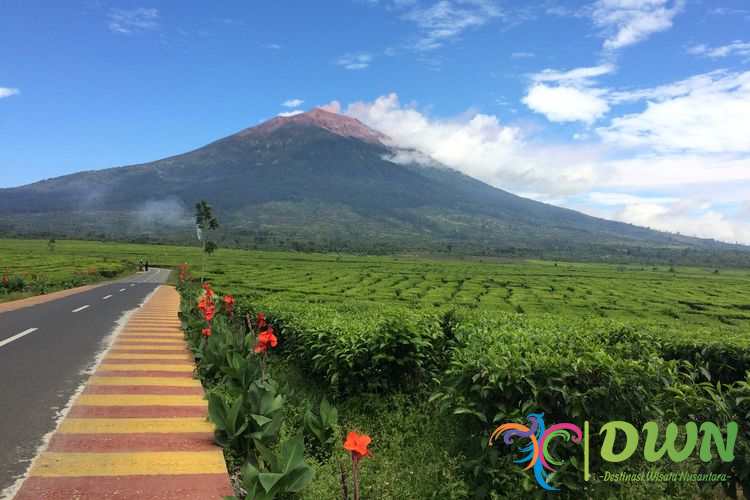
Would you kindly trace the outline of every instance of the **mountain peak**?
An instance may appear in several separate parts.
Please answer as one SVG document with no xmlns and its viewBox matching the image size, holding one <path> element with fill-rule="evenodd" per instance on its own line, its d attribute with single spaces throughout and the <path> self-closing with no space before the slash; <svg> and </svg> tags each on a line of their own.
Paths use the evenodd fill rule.
<svg viewBox="0 0 750 500">
<path fill-rule="evenodd" d="M 257 126 L 246 129 L 236 135 L 245 136 L 258 133 L 269 133 L 289 125 L 298 125 L 322 128 L 339 136 L 355 138 L 369 143 L 384 144 L 388 137 L 368 127 L 355 118 L 327 111 L 316 107 L 307 112 L 297 114 L 290 116 L 278 116 Z"/>
</svg>

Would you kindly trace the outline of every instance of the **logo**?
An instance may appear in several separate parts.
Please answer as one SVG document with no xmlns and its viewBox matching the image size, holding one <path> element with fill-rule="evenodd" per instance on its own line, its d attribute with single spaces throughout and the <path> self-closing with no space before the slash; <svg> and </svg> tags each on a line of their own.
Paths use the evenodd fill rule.
<svg viewBox="0 0 750 500">
<path fill-rule="evenodd" d="M 547 483 L 550 478 L 546 471 L 555 471 L 550 464 L 558 466 L 563 464 L 564 460 L 556 460 L 547 450 L 551 439 L 558 438 L 583 444 L 584 457 L 584 480 L 589 481 L 589 422 L 585 420 L 583 432 L 577 425 L 569 423 L 556 424 L 546 429 L 543 418 L 544 414 L 531 414 L 526 418 L 530 423 L 530 427 L 515 423 L 506 423 L 495 429 L 489 439 L 490 446 L 505 433 L 503 440 L 505 444 L 514 444 L 514 438 L 528 438 L 530 442 L 517 448 L 520 452 L 529 454 L 515 463 L 528 463 L 524 470 L 533 469 L 535 477 L 540 486 L 548 490 L 558 490 Z M 679 433 L 677 424 L 671 423 L 666 427 L 666 437 L 660 449 L 656 449 L 659 428 L 657 422 L 647 422 L 642 429 L 646 436 L 644 451 L 644 458 L 651 463 L 660 460 L 666 453 L 674 463 L 684 461 L 696 448 L 699 431 L 697 424 L 689 421 L 685 426 L 685 446 L 678 452 L 674 442 Z M 601 427 L 599 434 L 605 434 L 600 454 L 604 460 L 612 463 L 621 462 L 630 458 L 637 448 L 640 438 L 637 429 L 631 424 L 621 421 L 611 421 Z M 699 427 L 703 435 L 699 452 L 700 459 L 705 462 L 712 460 L 711 443 L 715 442 L 717 453 L 724 463 L 734 460 L 734 449 L 738 428 L 737 422 L 727 423 L 727 436 L 726 443 L 717 424 L 706 422 Z M 623 431 L 626 440 L 625 448 L 619 453 L 613 452 L 617 431 Z"/>
</svg>

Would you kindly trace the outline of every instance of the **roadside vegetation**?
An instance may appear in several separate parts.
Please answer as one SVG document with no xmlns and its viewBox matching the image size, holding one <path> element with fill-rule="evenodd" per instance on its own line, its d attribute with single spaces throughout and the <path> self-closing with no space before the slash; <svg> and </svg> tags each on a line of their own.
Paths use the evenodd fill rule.
<svg viewBox="0 0 750 500">
<path fill-rule="evenodd" d="M 352 497 L 352 451 L 343 449 L 349 432 L 370 436 L 369 452 L 358 464 L 360 498 L 501 498 L 512 492 L 537 497 L 546 496 L 530 472 L 513 462 L 522 455 L 506 444 L 486 445 L 495 427 L 506 422 L 525 423 L 529 413 L 543 413 L 547 423 L 589 421 L 595 433 L 606 421 L 623 420 L 641 428 L 646 421 L 657 421 L 663 433 L 667 423 L 714 422 L 723 432 L 730 421 L 739 425 L 734 462 L 701 461 L 696 452 L 683 462 L 645 462 L 642 445 L 630 460 L 619 464 L 605 463 L 598 457 L 599 437 L 593 435 L 591 473 L 694 472 L 709 470 L 730 475 L 725 483 L 583 481 L 580 445 L 556 439 L 551 453 L 563 461 L 548 481 L 564 497 L 627 498 L 748 496 L 750 481 L 750 270 L 629 265 L 625 266 L 537 261 L 486 262 L 260 252 L 218 249 L 206 259 L 205 275 L 214 300 L 211 318 L 206 320 L 205 290 L 188 278 L 200 270 L 201 248 L 58 241 L 54 253 L 87 269 L 86 259 L 148 260 L 153 267 L 191 266 L 173 274 L 183 294 L 182 319 L 206 388 L 218 439 L 242 490 L 283 498 L 270 482 L 296 470 L 289 493 L 312 499 L 343 498 L 343 483 Z M 52 255 L 45 242 L 0 240 L 1 260 L 32 253 L 40 266 Z M 296 466 L 286 472 L 276 470 L 285 456 Z"/>
</svg>

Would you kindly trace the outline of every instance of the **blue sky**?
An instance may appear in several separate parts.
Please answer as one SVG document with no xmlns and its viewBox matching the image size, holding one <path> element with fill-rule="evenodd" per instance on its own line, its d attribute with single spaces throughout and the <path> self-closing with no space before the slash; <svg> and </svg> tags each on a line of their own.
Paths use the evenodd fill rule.
<svg viewBox="0 0 750 500">
<path fill-rule="evenodd" d="M 125 2 L 94 0 L 65 2 L 5 0 L 0 25 L 0 188 L 79 171 L 145 162 L 190 150 L 281 113 L 292 113 L 321 105 L 356 117 L 392 137 L 395 144 L 419 150 L 422 162 L 434 159 L 509 191 L 597 215 L 667 230 L 750 244 L 750 4 L 743 0 L 626 0 L 517 2 L 488 0 L 343 0 L 252 2 L 143 1 Z"/>
</svg>

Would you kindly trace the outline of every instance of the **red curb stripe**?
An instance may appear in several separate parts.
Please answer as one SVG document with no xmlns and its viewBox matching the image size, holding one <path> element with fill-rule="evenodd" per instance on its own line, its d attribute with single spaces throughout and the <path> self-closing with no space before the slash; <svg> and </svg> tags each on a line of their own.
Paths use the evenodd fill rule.
<svg viewBox="0 0 750 500">
<path fill-rule="evenodd" d="M 170 418 L 205 417 L 207 414 L 207 406 L 97 406 L 75 405 L 70 409 L 68 416 L 72 418 Z"/>
<path fill-rule="evenodd" d="M 47 451 L 56 452 L 117 452 L 140 451 L 211 451 L 217 449 L 213 443 L 211 433 L 188 433 L 166 434 L 130 433 L 128 434 L 74 434 L 67 435 L 57 434 L 50 440 Z"/>
<path fill-rule="evenodd" d="M 159 386 L 109 386 L 89 385 L 84 389 L 83 394 L 126 394 L 149 395 L 198 395 L 202 396 L 204 393 L 202 387 L 185 387 L 173 386 L 169 387 Z"/>
<path fill-rule="evenodd" d="M 150 370 L 127 370 L 117 371 L 97 370 L 94 374 L 94 376 L 101 377 L 157 377 L 183 378 L 193 379 L 193 372 L 179 372 Z"/>
<path fill-rule="evenodd" d="M 37 500 L 41 498 L 75 498 L 81 500 L 98 500 L 102 499 L 123 500 L 140 500 L 175 499 L 213 500 L 234 494 L 227 474 L 177 474 L 177 475 L 102 477 L 28 477 L 15 498 L 17 500 Z"/>
</svg>

